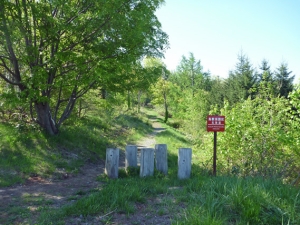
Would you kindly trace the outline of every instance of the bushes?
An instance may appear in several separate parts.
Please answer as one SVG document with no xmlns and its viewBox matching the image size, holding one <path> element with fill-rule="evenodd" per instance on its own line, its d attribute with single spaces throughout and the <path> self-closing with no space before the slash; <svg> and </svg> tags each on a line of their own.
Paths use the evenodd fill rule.
<svg viewBox="0 0 300 225">
<path fill-rule="evenodd" d="M 249 99 L 237 104 L 237 105 L 229 111 L 227 103 L 221 113 L 226 116 L 226 133 L 219 138 L 219 145 L 221 149 L 219 160 L 227 170 L 242 175 L 259 175 L 271 177 L 279 177 L 287 179 L 290 181 L 297 177 L 295 168 L 300 168 L 299 161 L 299 155 L 295 152 L 298 148 L 299 139 L 296 135 L 298 131 L 292 124 L 287 113 L 288 109 L 288 103 L 286 99 L 273 97 L 269 98 L 258 97 L 253 100 Z"/>
</svg>

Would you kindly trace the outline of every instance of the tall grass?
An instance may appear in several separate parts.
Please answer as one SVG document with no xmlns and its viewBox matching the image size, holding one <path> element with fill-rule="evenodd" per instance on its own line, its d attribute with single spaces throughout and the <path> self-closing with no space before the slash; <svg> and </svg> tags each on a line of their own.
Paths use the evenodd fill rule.
<svg viewBox="0 0 300 225">
<path fill-rule="evenodd" d="M 102 187 L 92 191 L 83 198 L 74 201 L 57 209 L 50 204 L 40 207 L 36 224 L 64 224 L 68 218 L 80 217 L 84 218 L 102 215 L 113 212 L 129 216 L 137 212 L 137 204 L 148 204 L 147 200 L 159 197 L 161 204 L 152 206 L 151 210 L 157 216 L 168 212 L 171 224 L 300 224 L 300 188 L 284 184 L 278 180 L 265 179 L 258 177 L 246 177 L 242 178 L 219 173 L 217 177 L 210 176 L 210 167 L 207 163 L 203 165 L 204 158 L 210 154 L 211 150 L 204 151 L 193 148 L 193 144 L 183 134 L 165 125 L 166 130 L 157 134 L 156 143 L 168 144 L 168 175 L 164 176 L 156 171 L 153 177 L 141 178 L 134 171 L 127 175 L 123 170 L 119 179 L 111 180 L 104 176 L 98 177 Z M 34 130 L 26 133 L 19 132 L 16 128 L 5 124 L 0 124 L 0 134 L 5 137 L 1 145 L 1 171 L 11 171 L 11 178 L 19 178 L 12 182 L 7 177 L 1 177 L 2 184 L 8 185 L 21 180 L 32 173 L 51 174 L 59 167 L 73 170 L 79 167 L 88 159 L 93 160 L 104 159 L 105 150 L 107 146 L 117 146 L 122 148 L 128 143 L 134 143 L 137 139 L 152 131 L 147 118 L 154 116 L 153 112 L 146 117 L 137 117 L 131 113 L 112 115 L 87 115 L 83 118 L 70 121 L 61 131 L 60 135 L 53 137 L 47 137 L 43 133 Z M 192 173 L 190 179 L 182 180 L 177 180 L 177 152 L 180 147 L 192 147 Z"/>
<path fill-rule="evenodd" d="M 1 139 L 0 148 L 0 187 L 4 187 L 23 182 L 30 176 L 37 175 L 44 177 L 59 177 L 58 170 L 63 170 L 69 173 L 76 173 L 81 166 L 87 161 L 95 162 L 101 159 L 105 158 L 105 152 L 107 147 L 118 147 L 123 149 L 127 143 L 133 142 L 151 131 L 151 127 L 145 118 L 135 115 L 131 112 L 112 114 L 100 109 L 97 113 L 86 114 L 83 118 L 74 117 L 61 127 L 59 134 L 55 136 L 49 136 L 35 127 L 19 127 L 9 123 L 0 123 L 0 135 Z"/>
<path fill-rule="evenodd" d="M 135 204 L 140 203 L 146 204 L 147 199 L 157 196 L 163 201 L 169 203 L 155 209 L 158 216 L 162 212 L 172 212 L 171 219 L 172 224 L 288 224 L 300 224 L 300 192 L 299 188 L 286 185 L 278 180 L 267 180 L 257 177 L 249 177 L 241 178 L 233 176 L 221 175 L 214 177 L 209 175 L 206 168 L 202 167 L 200 155 L 203 153 L 193 149 L 193 158 L 192 175 L 190 179 L 182 180 L 177 180 L 177 152 L 179 147 L 192 147 L 192 143 L 175 130 L 166 126 L 166 131 L 158 134 L 156 141 L 158 143 L 166 143 L 168 146 L 168 156 L 169 174 L 164 176 L 156 172 L 153 177 L 141 178 L 134 173 L 130 175 L 126 174 L 119 179 L 115 180 L 110 180 L 103 176 L 101 181 L 106 183 L 102 188 L 84 199 L 80 199 L 76 203 L 66 206 L 59 210 L 53 210 L 42 213 L 39 222 L 46 225 L 51 219 L 55 218 L 63 224 L 64 218 L 80 216 L 85 217 L 104 214 L 113 211 L 130 215 L 135 213 L 137 209 Z"/>
</svg>

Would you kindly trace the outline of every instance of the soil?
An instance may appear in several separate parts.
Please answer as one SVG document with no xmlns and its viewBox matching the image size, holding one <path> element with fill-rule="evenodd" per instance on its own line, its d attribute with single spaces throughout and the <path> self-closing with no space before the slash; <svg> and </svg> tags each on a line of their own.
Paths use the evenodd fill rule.
<svg viewBox="0 0 300 225">
<path fill-rule="evenodd" d="M 95 164 L 89 163 L 82 167 L 78 174 L 74 175 L 65 173 L 61 170 L 61 176 L 59 180 L 48 180 L 38 176 L 31 176 L 24 184 L 0 189 L 0 224 L 35 224 L 35 220 L 39 212 L 38 208 L 48 203 L 50 208 L 58 208 L 84 197 L 88 193 L 96 189 L 101 187 L 101 183 L 95 179 L 104 172 L 105 162 L 104 160 Z M 135 213 L 128 215 L 113 211 L 105 215 L 101 215 L 85 218 L 81 216 L 67 219 L 64 223 L 69 225 L 74 224 L 127 224 L 160 224 L 164 225 L 171 224 L 171 217 L 174 213 L 164 209 L 156 206 L 161 204 L 162 199 L 168 199 L 172 202 L 172 196 L 162 195 L 155 198 L 149 199 L 144 204 L 136 203 L 136 209 Z M 164 130 L 154 117 L 152 120 L 153 132 L 136 144 L 140 147 L 154 147 L 155 143 L 155 135 Z M 124 167 L 124 160 L 125 162 L 124 151 L 120 156 L 120 168 Z M 30 215 L 28 215 L 28 210 L 24 211 L 24 209 L 30 209 Z M 25 215 L 19 213 L 23 210 Z M 182 206 L 174 206 L 178 208 Z"/>
</svg>

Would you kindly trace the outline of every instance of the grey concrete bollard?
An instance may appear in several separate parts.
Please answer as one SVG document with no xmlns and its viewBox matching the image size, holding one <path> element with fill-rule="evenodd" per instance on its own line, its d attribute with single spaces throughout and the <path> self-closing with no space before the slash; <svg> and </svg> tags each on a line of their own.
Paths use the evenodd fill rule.
<svg viewBox="0 0 300 225">
<path fill-rule="evenodd" d="M 152 148 L 142 148 L 141 151 L 140 168 L 140 177 L 153 176 L 154 172 L 154 149 Z"/>
<path fill-rule="evenodd" d="M 112 149 L 114 148 L 109 148 L 107 149 L 106 150 L 106 156 L 105 169 L 105 173 L 109 176 L 107 177 L 112 178 L 114 179 L 118 178 L 119 160 L 119 150 L 118 148 Z"/>
<path fill-rule="evenodd" d="M 135 145 L 127 145 L 125 151 L 125 165 L 126 169 L 128 167 L 137 167 L 137 146 Z"/>
<path fill-rule="evenodd" d="M 178 155 L 178 178 L 181 179 L 185 179 L 190 178 L 191 170 L 191 165 L 192 153 L 192 149 L 190 148 L 179 148 Z"/>
<path fill-rule="evenodd" d="M 167 151 L 167 145 L 165 144 L 156 144 L 155 147 L 155 161 L 156 169 L 166 175 L 168 174 L 168 168 Z"/>
</svg>

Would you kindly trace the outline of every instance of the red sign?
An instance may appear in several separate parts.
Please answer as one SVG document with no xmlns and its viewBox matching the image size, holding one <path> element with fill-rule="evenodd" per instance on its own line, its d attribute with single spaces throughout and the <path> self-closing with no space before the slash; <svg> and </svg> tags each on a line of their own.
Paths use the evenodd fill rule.
<svg viewBox="0 0 300 225">
<path fill-rule="evenodd" d="M 225 130 L 225 116 L 218 116 L 208 115 L 207 118 L 207 131 L 210 132 L 224 132 Z"/>
</svg>

